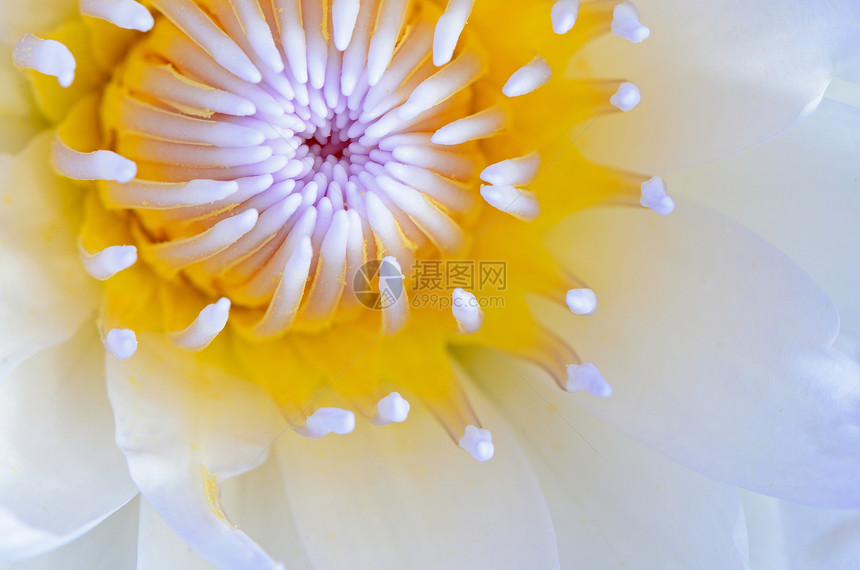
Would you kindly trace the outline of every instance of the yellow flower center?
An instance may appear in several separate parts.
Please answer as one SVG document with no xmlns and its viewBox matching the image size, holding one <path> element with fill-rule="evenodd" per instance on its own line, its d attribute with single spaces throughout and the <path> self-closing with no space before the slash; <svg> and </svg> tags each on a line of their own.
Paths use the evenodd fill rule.
<svg viewBox="0 0 860 570">
<path fill-rule="evenodd" d="M 437 8 L 430 2 L 367 4 L 345 23 L 321 5 L 304 14 L 305 29 L 293 29 L 302 16 L 287 9 L 270 14 L 240 2 L 211 2 L 204 6 L 164 1 L 156 4 L 167 17 L 158 19 L 151 33 L 134 47 L 115 74 L 102 103 L 104 126 L 113 150 L 137 164 L 134 181 L 107 181 L 100 186 L 106 208 L 130 210 L 137 246 L 144 259 L 167 280 L 180 274 L 208 297 L 226 299 L 215 312 L 232 311 L 251 338 L 277 337 L 289 329 L 319 329 L 360 309 L 352 286 L 356 274 L 368 260 L 391 258 L 390 268 L 408 273 L 416 260 L 460 253 L 466 239 L 462 228 L 475 204 L 474 183 L 481 158 L 474 140 L 504 129 L 506 114 L 497 106 L 477 110 L 472 86 L 485 70 L 480 54 L 463 39 L 450 61 L 437 68 L 431 56 Z M 388 333 L 404 325 L 406 314 L 392 315 Z M 275 44 L 279 28 L 284 51 Z"/>
<path fill-rule="evenodd" d="M 30 75 L 47 116 L 61 120 L 52 158 L 57 170 L 72 179 L 93 182 L 86 203 L 80 250 L 86 271 L 106 284 L 101 319 L 105 346 L 117 359 L 134 357 L 138 332 L 166 333 L 178 345 L 268 388 L 295 431 L 311 437 L 350 432 L 356 424 L 351 408 L 378 425 L 404 421 L 410 408 L 402 393 L 428 406 L 456 442 L 480 461 L 492 457 L 492 439 L 473 412 L 450 365 L 449 345 L 487 344 L 533 360 L 567 390 L 583 390 L 606 398 L 612 390 L 593 364 L 581 362 L 574 349 L 536 320 L 526 304 L 527 293 L 545 295 L 580 316 L 597 310 L 597 295 L 576 277 L 558 271 L 541 242 L 540 232 L 571 211 L 599 203 L 639 203 L 665 215 L 673 208 L 661 180 L 594 167 L 571 150 L 574 127 L 603 113 L 634 110 L 641 97 L 633 83 L 566 79 L 571 56 L 587 41 L 607 31 L 637 43 L 649 36 L 631 3 L 560 1 L 554 3 L 449 1 L 444 8 L 436 0 L 150 0 L 151 11 L 135 0 L 86 0 L 80 4 L 93 40 L 86 46 L 73 27 L 57 31 L 49 40 L 26 34 L 15 49 L 16 64 L 55 78 L 63 90 L 35 73 Z M 118 36 L 103 21 L 147 35 Z M 106 61 L 107 76 L 79 63 Z M 495 276 L 495 289 L 485 291 L 483 279 Z"/>
</svg>

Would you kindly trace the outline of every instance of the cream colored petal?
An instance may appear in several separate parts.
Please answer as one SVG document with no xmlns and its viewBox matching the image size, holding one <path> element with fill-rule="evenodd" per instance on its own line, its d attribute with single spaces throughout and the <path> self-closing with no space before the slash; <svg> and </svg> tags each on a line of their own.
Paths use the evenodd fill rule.
<svg viewBox="0 0 860 570">
<path fill-rule="evenodd" d="M 852 32 L 842 25 L 843 19 L 823 0 L 788 0 L 780 2 L 716 2 L 708 0 L 637 0 L 642 22 L 651 27 L 651 36 L 640 44 L 631 44 L 613 36 L 604 37 L 585 49 L 583 66 L 589 70 L 588 76 L 629 79 L 641 87 L 642 104 L 632 113 L 600 118 L 578 142 L 589 158 L 615 166 L 659 174 L 736 153 L 772 137 L 793 124 L 819 101 L 834 73 L 834 65 L 857 49 L 843 39 Z"/>
<path fill-rule="evenodd" d="M 584 360 L 596 363 L 615 392 L 609 400 L 584 394 L 566 395 L 594 414 L 685 465 L 717 479 L 779 497 L 821 506 L 860 506 L 860 487 L 855 476 L 860 469 L 860 368 L 831 346 L 838 329 L 838 317 L 831 301 L 801 269 L 755 234 L 707 209 L 679 200 L 675 214 L 664 218 L 634 209 L 595 209 L 570 217 L 551 241 L 568 267 L 589 284 L 600 297 L 600 309 L 585 320 L 560 309 L 550 315 Z"/>
<path fill-rule="evenodd" d="M 265 458 L 268 445 L 274 437 L 276 422 L 274 406 L 268 396 L 259 388 L 227 373 L 219 365 L 203 360 L 206 356 L 181 350 L 159 335 L 142 334 L 138 336 L 138 350 L 132 358 L 122 361 L 109 357 L 107 364 L 108 390 L 117 423 L 117 443 L 126 456 L 132 477 L 147 501 L 179 536 L 202 557 L 214 564 L 229 568 L 275 568 L 279 567 L 252 539 L 231 524 L 220 502 L 220 482 L 258 466 Z M 212 350 L 225 349 L 213 345 Z"/>
<path fill-rule="evenodd" d="M 140 504 L 139 529 L 137 547 L 137 558 L 136 569 L 141 570 L 214 570 L 218 567 L 208 562 L 188 546 L 167 524 L 149 503 L 142 498 Z"/>
<path fill-rule="evenodd" d="M 274 558 L 285 565 L 290 570 L 311 570 L 313 567 L 304 550 L 286 493 L 282 471 L 274 454 L 261 467 L 224 482 L 222 490 L 222 501 L 226 511 L 230 513 L 234 523 L 244 530 Z"/>
<path fill-rule="evenodd" d="M 80 191 L 51 171 L 49 160 L 51 134 L 46 133 L 36 138 L 20 155 L 0 155 L 0 283 L 0 376 L 36 352 L 68 339 L 93 312 L 97 303 L 98 285 L 83 270 L 76 244 L 76 233 L 79 214 Z"/>
<path fill-rule="evenodd" d="M 61 547 L 36 557 L 7 564 L 0 564 L 0 570 L 122 570 L 135 568 L 136 560 L 135 554 L 138 531 L 138 500 L 136 498 L 79 538 Z"/>
<path fill-rule="evenodd" d="M 838 11 L 842 16 L 847 18 L 850 23 L 855 26 L 860 25 L 860 7 L 852 0 L 828 0 L 832 7 Z"/>
<path fill-rule="evenodd" d="M 860 109 L 825 99 L 821 106 L 809 119 L 773 141 L 735 157 L 670 175 L 666 181 L 677 193 L 713 207 L 753 229 L 778 247 L 810 273 L 835 302 L 841 317 L 839 347 L 860 355 L 860 242 L 858 223 L 860 218 L 860 165 L 857 154 L 860 147 Z"/>
<path fill-rule="evenodd" d="M 4 16 L 0 20 L 0 44 L 11 46 L 15 44 L 20 36 L 29 32 L 43 32 L 48 31 L 78 16 L 78 0 L 40 0 L 37 10 L 32 4 L 15 0 L 0 0 L 0 12 Z"/>
<path fill-rule="evenodd" d="M 134 497 L 137 491 L 129 476 L 124 458 L 116 448 L 113 436 L 113 419 L 104 389 L 103 351 L 94 323 L 88 323 L 68 342 L 42 352 L 23 363 L 0 382 L 0 560 L 13 560 L 33 556 L 71 541 L 99 523 Z"/>
<path fill-rule="evenodd" d="M 822 509 L 800 505 L 742 490 L 741 495 L 749 524 L 752 563 L 754 567 L 784 570 L 851 569 L 860 561 L 860 511 L 851 509 Z"/>
<path fill-rule="evenodd" d="M 856 84 L 860 83 L 860 35 L 858 31 L 860 27 L 860 5 L 853 0 L 827 0 L 836 12 L 837 16 L 845 26 L 847 32 L 836 37 L 840 46 L 841 57 L 834 62 L 836 75 L 840 78 Z"/>
<path fill-rule="evenodd" d="M 749 567 L 743 510 L 734 487 L 715 482 L 674 462 L 586 412 L 536 369 L 521 361 L 488 349 L 458 353 L 468 370 L 484 392 L 511 423 L 539 477 L 554 522 L 562 568 L 690 568 L 718 570 Z"/>
<path fill-rule="evenodd" d="M 246 532 L 275 559 L 281 561 L 291 570 L 311 570 L 312 566 L 305 555 L 293 521 L 290 506 L 286 498 L 281 473 L 276 461 L 271 459 L 262 466 L 254 470 L 226 481 L 222 488 L 222 502 L 232 521 Z M 141 529 L 138 545 L 138 570 L 158 570 L 176 568 L 187 570 L 215 568 L 193 551 L 170 528 L 145 500 L 141 509 Z"/>
<path fill-rule="evenodd" d="M 13 65 L 11 51 L 0 47 L 0 153 L 7 153 L 12 154 L 21 151 L 27 143 L 45 127 L 45 123 L 34 104 L 29 87 L 21 71 Z"/>
<path fill-rule="evenodd" d="M 277 442 L 277 451 L 298 529 L 315 569 L 363 568 L 558 568 L 555 538 L 543 496 L 526 458 L 503 419 L 480 398 L 474 401 L 485 428 L 491 429 L 496 450 L 494 458 L 484 463 L 477 462 L 451 442 L 433 418 L 419 406 L 413 406 L 406 423 L 378 428 L 363 422 L 348 436 L 329 436 L 320 440 L 306 440 L 289 433 Z"/>
</svg>

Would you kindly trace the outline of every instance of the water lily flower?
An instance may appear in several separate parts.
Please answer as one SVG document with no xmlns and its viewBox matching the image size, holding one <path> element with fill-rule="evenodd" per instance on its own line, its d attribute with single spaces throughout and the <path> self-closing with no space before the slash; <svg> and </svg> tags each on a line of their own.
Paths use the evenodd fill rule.
<svg viewBox="0 0 860 570">
<path fill-rule="evenodd" d="M 853 358 L 860 319 L 852 261 L 858 252 L 855 150 L 860 116 L 848 102 L 858 79 L 857 10 L 850 1 L 743 2 L 579 0 L 51 0 L 34 7 L 4 0 L 0 38 L 9 49 L 0 81 L 0 263 L 0 561 L 45 567 L 191 568 L 364 568 L 747 567 L 777 547 L 762 540 L 777 505 L 799 503 L 814 508 L 860 508 L 860 369 Z M 843 547 L 826 564 L 851 559 Z"/>
</svg>

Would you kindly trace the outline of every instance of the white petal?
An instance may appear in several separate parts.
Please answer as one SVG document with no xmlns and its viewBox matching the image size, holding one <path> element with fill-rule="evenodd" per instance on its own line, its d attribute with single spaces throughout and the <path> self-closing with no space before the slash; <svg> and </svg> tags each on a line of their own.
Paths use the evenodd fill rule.
<svg viewBox="0 0 860 570">
<path fill-rule="evenodd" d="M 246 532 L 275 559 L 283 563 L 291 570 L 311 570 L 312 566 L 304 553 L 285 493 L 281 472 L 275 460 L 270 459 L 263 466 L 224 482 L 222 490 L 222 501 L 231 521 Z M 137 565 L 138 570 L 180 569 L 185 570 L 210 569 L 215 568 L 192 550 L 179 538 L 144 499 L 141 503 L 141 527 L 137 550 L 138 554 Z"/>
<path fill-rule="evenodd" d="M 860 468 L 860 413 L 860 369 L 830 346 L 838 330 L 838 318 L 830 300 L 801 269 L 759 237 L 711 211 L 682 201 L 674 215 L 664 219 L 635 210 L 597 209 L 572 216 L 551 240 L 564 264 L 601 293 L 601 310 L 585 320 L 560 310 L 552 313 L 564 320 L 564 333 L 583 359 L 597 364 L 615 392 L 608 401 L 572 395 L 583 407 L 689 467 L 723 481 L 790 500 L 823 506 L 860 504 L 856 474 Z M 564 249 L 564 243 L 581 243 L 582 247 Z"/>
<path fill-rule="evenodd" d="M 466 366 L 484 392 L 512 424 L 538 475 L 549 506 L 557 536 L 562 568 L 686 568 L 709 569 L 748 568 L 746 533 L 743 511 L 735 489 L 688 470 L 584 411 L 535 368 L 487 349 L 461 354 Z"/>
<path fill-rule="evenodd" d="M 839 78 L 835 78 L 828 87 L 822 105 L 830 105 L 832 101 L 840 102 L 855 107 L 860 107 L 860 85 Z"/>
<path fill-rule="evenodd" d="M 23 33 L 48 31 L 74 19 L 78 16 L 78 0 L 45 0 L 39 4 L 39 9 L 35 9 L 31 6 L 15 0 L 0 0 L 0 10 L 4 16 L 0 21 L 0 43 L 12 46 Z"/>
<path fill-rule="evenodd" d="M 860 145 L 860 109 L 825 99 L 820 108 L 807 120 L 778 138 L 739 156 L 671 175 L 668 183 L 678 193 L 706 204 L 747 225 L 777 246 L 811 274 L 836 303 L 841 321 L 839 347 L 860 355 L 860 265 L 860 233 L 857 228 L 860 217 L 860 194 L 857 187 L 860 171 L 857 150 Z"/>
<path fill-rule="evenodd" d="M 61 547 L 36 557 L 8 564 L 0 564 L 0 570 L 49 570 L 66 569 L 109 570 L 135 568 L 136 560 L 135 548 L 138 532 L 138 501 L 136 497 L 127 504 L 81 537 Z"/>
<path fill-rule="evenodd" d="M 216 567 L 205 560 L 177 536 L 146 500 L 141 497 L 137 553 L 137 570 L 177 569 L 190 570 L 215 570 Z"/>
<path fill-rule="evenodd" d="M 842 16 L 846 18 L 851 25 L 860 26 L 860 6 L 852 0 L 828 0 L 829 4 L 835 8 Z"/>
<path fill-rule="evenodd" d="M 225 508 L 231 515 L 231 520 L 250 535 L 256 541 L 274 558 L 291 570 L 309 570 L 313 568 L 303 548 L 283 482 L 283 475 L 278 465 L 277 457 L 273 454 L 265 464 L 250 472 L 226 481 L 223 487 L 222 497 Z"/>
<path fill-rule="evenodd" d="M 20 365 L 0 382 L 0 560 L 12 560 L 35 555 L 73 540 L 100 522 L 130 500 L 138 492 L 128 475 L 124 458 L 114 445 L 112 416 L 103 385 L 103 350 L 94 324 L 90 323 L 67 342 L 44 351 Z"/>
<path fill-rule="evenodd" d="M 552 526 L 539 486 L 522 452 L 499 416 L 482 404 L 477 408 L 485 427 L 492 430 L 497 452 L 492 460 L 479 464 L 458 448 L 424 409 L 415 405 L 407 422 L 380 430 L 363 424 L 350 436 L 312 441 L 290 434 L 279 440 L 277 450 L 298 527 L 309 556 L 317 569 L 343 568 L 346 563 L 357 568 L 431 568 L 450 567 L 475 568 L 552 568 L 558 565 Z"/>
<path fill-rule="evenodd" d="M 860 6 L 853 0 L 826 0 L 836 12 L 839 23 L 844 25 L 841 29 L 836 25 L 833 30 L 836 34 L 836 40 L 839 44 L 838 57 L 834 61 L 836 77 L 854 83 L 860 83 L 860 36 L 857 32 L 860 27 Z"/>
<path fill-rule="evenodd" d="M 635 113 L 603 117 L 577 143 L 596 162 L 646 172 L 661 173 L 739 152 L 784 130 L 818 102 L 833 74 L 833 60 L 845 49 L 835 38 L 840 34 L 840 19 L 822 2 L 791 0 L 776 3 L 758 2 L 735 3 L 729 10 L 724 3 L 704 1 L 645 0 L 637 3 L 644 23 L 651 27 L 651 38 L 636 46 L 609 35 L 584 48 L 583 54 L 593 70 L 606 77 L 623 77 L 635 82 L 646 96 Z"/>
<path fill-rule="evenodd" d="M 229 375 L 220 368 L 202 359 L 200 354 L 181 350 L 159 335 L 140 334 L 138 352 L 128 360 L 107 359 L 108 389 L 117 424 L 117 443 L 126 456 L 131 474 L 146 499 L 184 541 L 208 561 L 220 566 L 274 568 L 277 564 L 248 537 L 230 524 L 219 503 L 219 481 L 244 472 L 260 464 L 265 458 L 268 444 L 273 440 L 276 426 L 274 408 L 270 399 L 260 388 Z"/>
<path fill-rule="evenodd" d="M 743 490 L 741 496 L 749 525 L 752 567 L 764 568 L 805 570 L 822 569 L 848 569 L 854 567 L 860 558 L 860 510 L 822 509 L 799 505 Z"/>
<path fill-rule="evenodd" d="M 0 108 L 5 109 L 0 118 L 0 153 L 17 153 L 24 147 L 31 138 L 44 128 L 44 120 L 41 116 L 33 100 L 29 85 L 20 70 L 13 65 L 11 53 L 0 52 Z"/>
<path fill-rule="evenodd" d="M 98 287 L 83 269 L 76 246 L 78 190 L 52 172 L 49 166 L 51 135 L 46 134 L 37 138 L 18 156 L 0 156 L 0 268 L 0 297 L 3 301 L 0 305 L 0 376 L 28 357 L 43 349 L 68 339 L 93 312 L 97 301 Z"/>
</svg>

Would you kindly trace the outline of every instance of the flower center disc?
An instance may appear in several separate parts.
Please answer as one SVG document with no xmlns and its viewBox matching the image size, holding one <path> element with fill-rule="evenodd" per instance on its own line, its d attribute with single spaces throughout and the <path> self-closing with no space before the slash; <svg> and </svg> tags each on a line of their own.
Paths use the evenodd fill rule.
<svg viewBox="0 0 860 570">
<path fill-rule="evenodd" d="M 209 297 L 224 297 L 254 320 L 252 335 L 266 339 L 300 323 L 312 326 L 328 324 L 359 306 L 351 290 L 352 276 L 369 260 L 391 257 L 407 272 L 415 258 L 452 254 L 463 248 L 466 217 L 475 204 L 474 182 L 479 164 L 475 136 L 456 126 L 473 108 L 472 84 L 482 76 L 485 63 L 464 35 L 449 62 L 437 67 L 433 61 L 434 28 L 440 12 L 428 2 L 362 2 L 355 12 L 306 1 L 302 16 L 284 7 L 275 14 L 252 3 L 223 0 L 202 3 L 168 0 L 152 2 L 161 13 L 151 33 L 132 49 L 104 95 L 103 110 L 108 137 L 117 152 L 138 164 L 137 178 L 128 183 L 102 182 L 99 191 L 107 208 L 131 210 L 132 225 L 142 256 L 166 279 L 182 277 Z M 504 113 L 484 112 L 482 129 L 491 134 L 504 126 Z"/>
</svg>

